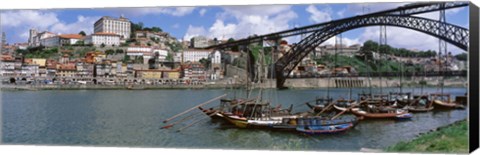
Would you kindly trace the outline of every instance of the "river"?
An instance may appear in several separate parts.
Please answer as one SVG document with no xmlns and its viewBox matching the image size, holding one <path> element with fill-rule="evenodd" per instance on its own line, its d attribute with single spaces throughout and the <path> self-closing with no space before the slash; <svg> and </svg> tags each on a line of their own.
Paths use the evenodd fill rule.
<svg viewBox="0 0 480 155">
<path fill-rule="evenodd" d="M 288 150 L 357 151 L 361 148 L 381 149 L 399 142 L 412 139 L 419 134 L 467 118 L 467 110 L 458 110 L 431 112 L 414 114 L 412 120 L 406 121 L 384 120 L 363 120 L 355 128 L 339 134 L 310 136 L 292 132 L 284 132 L 265 130 L 236 129 L 230 125 L 213 121 L 208 118 L 180 132 L 174 131 L 186 123 L 169 130 L 161 129 L 163 120 L 203 102 L 226 93 L 231 97 L 245 95 L 242 91 L 225 89 L 180 89 L 176 90 L 56 90 L 34 91 L 1 91 L 2 111 L 2 143 L 9 144 L 63 145 L 94 146 L 160 147 L 165 148 L 203 148 Z M 265 98 L 275 103 L 279 103 L 286 107 L 292 104 L 304 103 L 317 97 L 326 95 L 326 89 L 300 89 L 280 90 L 268 89 L 263 91 Z M 348 98 L 349 89 L 333 89 L 329 92 L 331 96 Z M 445 88 L 445 92 L 450 93 L 454 96 L 465 94 L 466 88 Z M 370 91 L 366 89 L 352 89 L 353 98 L 357 93 Z M 307 111 L 307 106 L 295 106 L 294 111 Z M 424 92 L 437 92 L 437 88 L 426 88 Z M 404 91 L 420 92 L 420 89 L 405 88 Z M 393 88 L 384 88 L 383 92 L 398 90 Z M 217 101 L 209 106 L 218 105 Z M 259 92 L 255 92 L 251 96 L 256 96 Z"/>
</svg>

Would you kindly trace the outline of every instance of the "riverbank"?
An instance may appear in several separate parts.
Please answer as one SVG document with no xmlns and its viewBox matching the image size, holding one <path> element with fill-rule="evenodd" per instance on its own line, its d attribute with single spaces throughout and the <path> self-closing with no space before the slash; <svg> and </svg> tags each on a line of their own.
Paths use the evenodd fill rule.
<svg viewBox="0 0 480 155">
<path fill-rule="evenodd" d="M 461 120 L 446 126 L 437 129 L 428 133 L 421 135 L 415 139 L 408 142 L 400 142 L 392 146 L 386 148 L 385 151 L 390 152 L 417 152 L 440 153 L 468 153 L 468 125 L 466 120 Z"/>
<path fill-rule="evenodd" d="M 163 89 L 242 89 L 245 85 L 235 84 L 201 84 L 199 85 L 136 85 L 132 87 L 120 85 L 1 85 L 0 90 L 28 90 L 32 91 L 41 90 L 124 90 L 128 89 L 135 90 L 140 90 Z M 309 86 L 311 87 L 299 86 L 297 87 L 289 86 L 288 89 L 310 89 L 327 88 L 325 87 L 317 87 Z M 256 87 L 254 83 L 251 87 L 267 89 L 275 89 L 275 86 L 264 87 L 262 86 L 257 86 Z M 413 88 L 419 88 L 422 86 L 416 85 L 410 86 L 404 86 L 403 88 L 406 90 Z M 452 88 L 465 87 L 460 85 L 448 85 L 444 88 Z M 427 85 L 423 88 L 435 88 L 438 86 Z M 351 87 L 354 88 L 369 88 L 367 87 Z M 397 87 L 383 87 L 386 88 L 399 88 Z M 377 86 L 372 88 L 378 88 Z"/>
</svg>

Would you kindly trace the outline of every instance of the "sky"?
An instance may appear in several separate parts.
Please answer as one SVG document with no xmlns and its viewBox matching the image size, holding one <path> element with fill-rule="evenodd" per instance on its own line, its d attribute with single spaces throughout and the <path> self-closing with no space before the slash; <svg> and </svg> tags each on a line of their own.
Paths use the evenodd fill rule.
<svg viewBox="0 0 480 155">
<path fill-rule="evenodd" d="M 95 8 L 91 9 L 19 10 L 2 10 L 0 21 L 2 29 L 6 34 L 7 42 L 11 44 L 16 43 L 27 42 L 29 29 L 34 28 L 38 31 L 48 31 L 59 34 L 76 33 L 84 30 L 88 34 L 93 33 L 93 23 L 101 17 L 106 16 L 118 17 L 122 15 L 135 23 L 142 22 L 147 27 L 158 26 L 179 40 L 188 39 L 194 36 L 203 35 L 211 38 L 226 39 L 231 38 L 240 39 L 253 34 L 265 34 L 329 21 L 387 9 L 395 8 L 407 3 L 352 3 L 348 4 L 330 4 L 292 5 L 220 6 L 192 7 L 154 7 L 132 8 Z M 422 50 L 438 50 L 438 39 L 416 31 L 395 27 L 387 27 L 387 35 L 388 44 L 398 48 L 402 48 Z M 379 41 L 379 26 L 372 26 L 349 31 L 342 34 L 344 43 L 350 45 L 364 42 L 368 40 Z M 447 10 L 446 15 L 447 22 L 463 27 L 468 28 L 468 7 Z M 438 12 L 417 15 L 419 16 L 438 20 Z M 464 51 L 449 44 L 448 50 L 454 53 L 460 53 Z M 287 38 L 288 42 L 297 42 L 302 36 Z M 333 44 L 335 38 L 331 38 L 323 44 Z"/>
</svg>

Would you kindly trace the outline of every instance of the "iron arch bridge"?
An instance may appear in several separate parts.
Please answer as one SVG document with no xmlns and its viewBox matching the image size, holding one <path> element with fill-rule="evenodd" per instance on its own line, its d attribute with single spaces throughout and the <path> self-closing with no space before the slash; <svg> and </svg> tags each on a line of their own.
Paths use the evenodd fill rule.
<svg viewBox="0 0 480 155">
<path fill-rule="evenodd" d="M 277 80 L 277 87 L 282 88 L 287 76 L 291 73 L 294 68 L 300 63 L 302 59 L 315 49 L 319 45 L 335 35 L 357 28 L 379 25 L 383 25 L 401 27 L 421 32 L 441 39 L 466 51 L 468 50 L 469 37 L 469 33 L 468 29 L 448 23 L 420 17 L 399 15 L 379 15 L 375 16 L 369 16 L 361 18 L 351 18 L 347 20 L 341 20 L 328 23 L 309 35 L 293 46 L 291 50 L 276 62 L 275 67 L 275 72 Z"/>
</svg>

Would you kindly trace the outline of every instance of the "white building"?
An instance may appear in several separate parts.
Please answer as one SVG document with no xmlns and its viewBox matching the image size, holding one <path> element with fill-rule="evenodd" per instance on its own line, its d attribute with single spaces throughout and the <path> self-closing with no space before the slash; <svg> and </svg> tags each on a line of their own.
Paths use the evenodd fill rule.
<svg viewBox="0 0 480 155">
<path fill-rule="evenodd" d="M 215 80 L 219 78 L 224 78 L 221 76 L 223 71 L 222 69 L 221 60 L 221 52 L 217 50 L 210 54 L 211 66 L 211 72 L 212 70 L 210 77 L 213 80 Z"/>
<path fill-rule="evenodd" d="M 126 39 L 130 38 L 131 29 L 130 28 L 131 26 L 130 21 L 122 16 L 118 19 L 106 16 L 104 16 L 94 23 L 94 33 L 113 33 L 117 34 L 121 36 L 121 39 Z"/>
<path fill-rule="evenodd" d="M 158 59 L 161 61 L 165 61 L 167 56 L 168 56 L 168 52 L 167 50 L 159 49 L 155 49 L 154 48 L 153 53 L 158 53 L 159 55 Z"/>
<path fill-rule="evenodd" d="M 90 35 L 85 38 L 85 44 L 92 44 L 96 46 L 100 46 L 103 44 L 106 46 L 119 46 L 120 44 L 120 36 L 116 34 L 112 33 L 95 33 L 91 35 Z"/>
<path fill-rule="evenodd" d="M 153 52 L 153 49 L 151 47 L 145 46 L 132 46 L 127 48 L 127 55 L 132 56 L 143 56 L 147 54 L 149 54 Z"/>
<path fill-rule="evenodd" d="M 28 45 L 32 47 L 40 46 L 41 44 L 41 40 L 52 37 L 56 36 L 57 35 L 51 32 L 46 31 L 39 33 L 34 29 L 30 29 L 29 34 Z"/>
<path fill-rule="evenodd" d="M 210 54 L 213 51 L 209 50 L 192 49 L 188 49 L 183 51 L 183 57 L 182 55 L 183 62 L 199 62 L 202 58 L 207 59 L 208 59 Z"/>
</svg>

